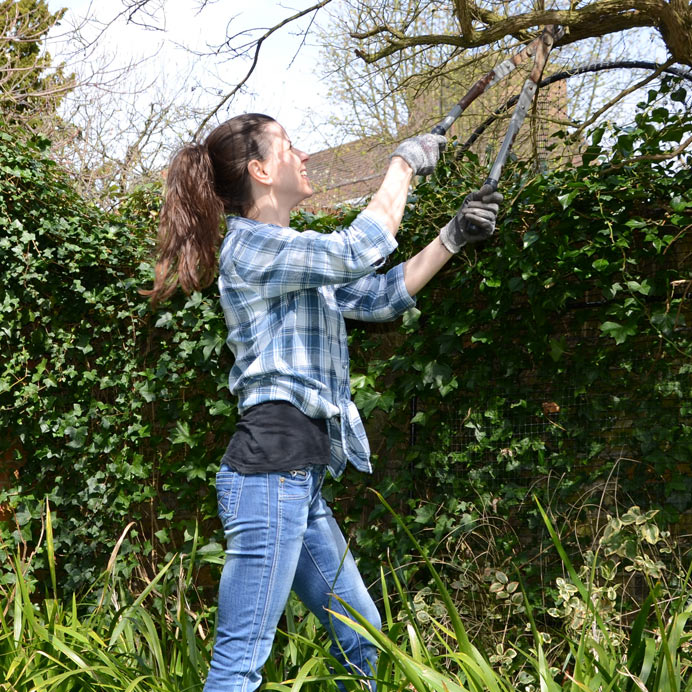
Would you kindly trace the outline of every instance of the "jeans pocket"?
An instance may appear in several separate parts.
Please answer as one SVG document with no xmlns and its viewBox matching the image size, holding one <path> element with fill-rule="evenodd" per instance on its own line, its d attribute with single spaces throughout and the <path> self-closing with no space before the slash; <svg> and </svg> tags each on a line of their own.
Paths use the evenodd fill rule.
<svg viewBox="0 0 692 692">
<path fill-rule="evenodd" d="M 281 500 L 303 500 L 309 497 L 312 484 L 312 473 L 307 470 L 295 470 L 297 471 L 281 472 L 279 480 L 280 488 L 279 495 Z"/>
<path fill-rule="evenodd" d="M 221 471 L 216 474 L 217 506 L 219 516 L 222 520 L 232 520 L 236 518 L 238 511 L 239 503 L 242 490 L 244 477 L 242 474 L 232 471 Z"/>
</svg>

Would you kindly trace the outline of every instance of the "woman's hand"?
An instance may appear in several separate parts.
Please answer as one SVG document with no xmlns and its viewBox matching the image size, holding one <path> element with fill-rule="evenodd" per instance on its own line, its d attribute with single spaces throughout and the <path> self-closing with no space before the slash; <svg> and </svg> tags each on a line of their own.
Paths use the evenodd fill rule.
<svg viewBox="0 0 692 692">
<path fill-rule="evenodd" d="M 494 233 L 496 219 L 503 196 L 489 185 L 485 185 L 479 190 L 471 193 L 465 199 L 456 215 L 440 231 L 440 239 L 443 245 L 452 253 L 457 253 L 465 245 L 479 242 L 488 238 Z"/>
<path fill-rule="evenodd" d="M 423 176 L 428 175 L 434 171 L 441 153 L 445 149 L 447 140 L 444 136 L 433 134 L 423 134 L 405 140 L 401 142 L 390 158 L 398 156 L 402 158 L 411 168 L 414 174 Z"/>
</svg>

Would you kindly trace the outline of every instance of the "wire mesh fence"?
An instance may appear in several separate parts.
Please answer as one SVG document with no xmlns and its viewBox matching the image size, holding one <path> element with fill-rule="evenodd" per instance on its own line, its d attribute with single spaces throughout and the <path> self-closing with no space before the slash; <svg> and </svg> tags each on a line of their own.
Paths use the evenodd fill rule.
<svg viewBox="0 0 692 692">
<path fill-rule="evenodd" d="M 568 468 L 578 467 L 582 474 L 614 480 L 632 502 L 646 505 L 666 503 L 681 512 L 692 509 L 692 461 L 686 454 L 692 429 L 692 404 L 684 394 L 691 389 L 692 372 L 681 354 L 677 361 L 662 350 L 663 339 L 635 335 L 624 344 L 610 346 L 611 352 L 624 353 L 625 359 L 615 358 L 599 379 L 586 385 L 577 364 L 565 368 L 564 374 L 548 380 L 535 365 L 509 377 L 502 373 L 502 356 L 498 353 L 497 372 L 474 391 L 460 392 L 451 403 L 445 403 L 446 447 L 442 452 L 463 458 L 465 472 L 480 472 L 489 488 L 498 490 L 521 479 L 524 487 L 550 474 L 550 459 L 569 458 Z M 582 360 L 604 356 L 604 337 L 598 317 L 603 300 L 590 300 L 587 293 L 586 299 L 571 306 L 573 321 L 567 315 L 561 327 L 579 323 L 578 333 L 556 333 L 566 354 L 580 353 Z M 692 339 L 692 329 L 679 319 L 675 338 Z M 521 343 L 524 326 L 519 319 L 510 327 L 515 333 L 517 343 Z M 414 398 L 411 415 L 425 410 L 425 405 Z M 410 445 L 420 442 L 415 424 L 411 428 Z M 660 359 L 666 359 L 666 369 L 656 367 Z"/>
</svg>

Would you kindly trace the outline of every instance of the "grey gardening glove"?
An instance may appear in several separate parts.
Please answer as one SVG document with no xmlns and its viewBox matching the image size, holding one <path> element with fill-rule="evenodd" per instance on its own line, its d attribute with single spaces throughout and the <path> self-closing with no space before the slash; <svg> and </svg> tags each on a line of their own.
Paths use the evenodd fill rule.
<svg viewBox="0 0 692 692">
<path fill-rule="evenodd" d="M 496 219 L 503 196 L 489 185 L 484 185 L 480 190 L 473 192 L 466 197 L 455 217 L 450 220 L 448 224 L 440 230 L 440 240 L 447 250 L 456 254 L 465 244 L 472 244 L 489 238 L 494 232 Z"/>
<path fill-rule="evenodd" d="M 429 134 L 423 134 L 404 140 L 399 145 L 390 157 L 398 156 L 404 159 L 413 170 L 414 174 L 424 176 L 433 172 L 435 168 L 441 153 L 444 149 L 447 141 L 443 135 Z"/>
</svg>

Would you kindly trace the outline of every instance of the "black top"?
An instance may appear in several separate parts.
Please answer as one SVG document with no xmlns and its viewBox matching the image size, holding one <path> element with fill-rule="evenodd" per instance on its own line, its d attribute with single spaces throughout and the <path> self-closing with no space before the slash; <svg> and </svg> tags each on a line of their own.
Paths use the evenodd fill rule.
<svg viewBox="0 0 692 692">
<path fill-rule="evenodd" d="M 221 462 L 237 472 L 245 474 L 281 472 L 302 469 L 309 465 L 327 465 L 330 460 L 330 446 L 326 419 L 314 419 L 307 416 L 290 403 L 283 401 L 271 401 L 254 406 L 244 412 L 229 443 Z"/>
</svg>

